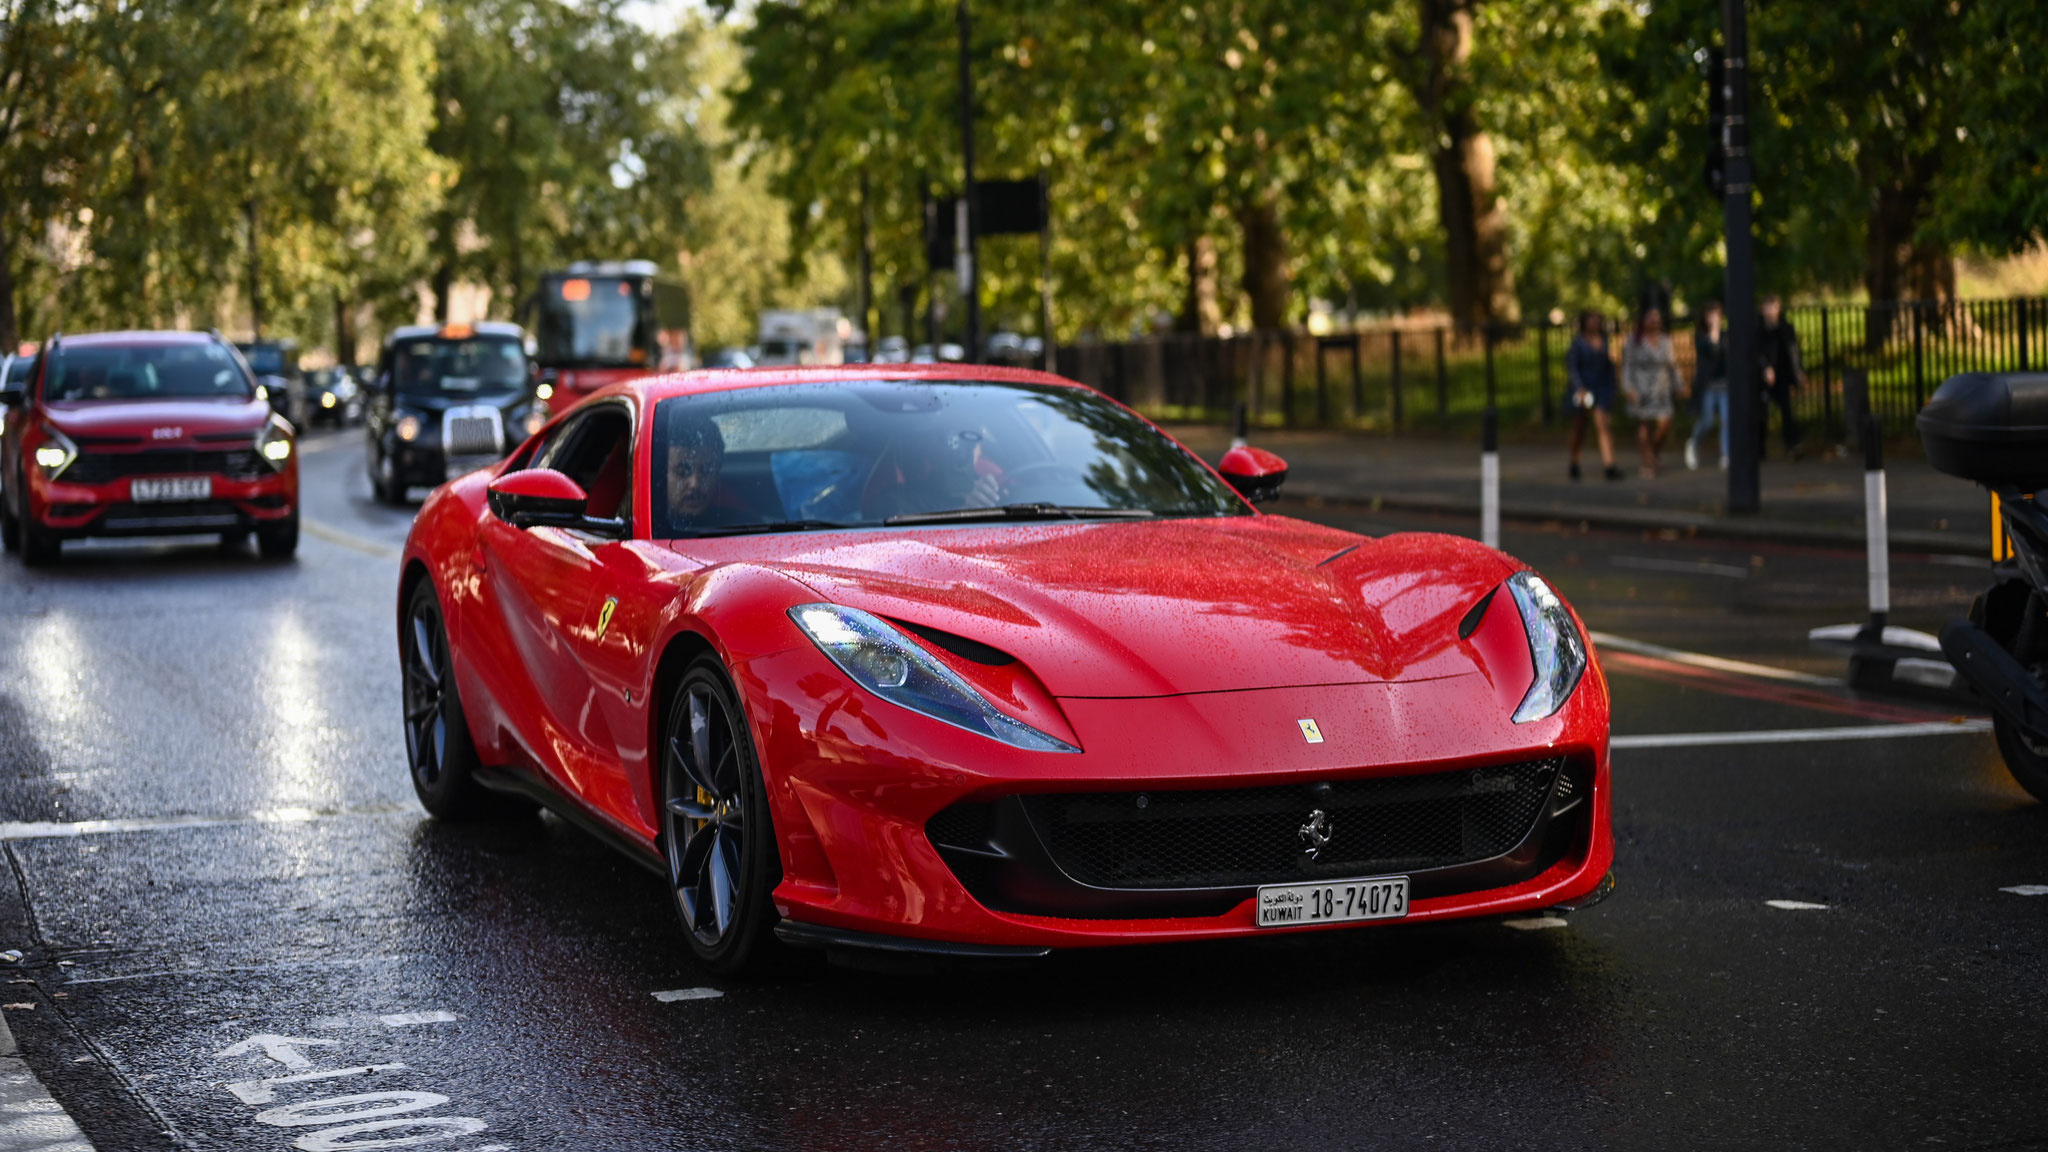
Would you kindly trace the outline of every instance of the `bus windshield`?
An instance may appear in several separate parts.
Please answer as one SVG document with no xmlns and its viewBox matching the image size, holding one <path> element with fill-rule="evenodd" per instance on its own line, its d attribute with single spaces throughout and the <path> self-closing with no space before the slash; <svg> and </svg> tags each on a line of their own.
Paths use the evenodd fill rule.
<svg viewBox="0 0 2048 1152">
<path fill-rule="evenodd" d="M 656 345 L 651 303 L 637 278 L 617 276 L 552 277 L 545 281 L 539 297 L 537 334 L 540 361 L 545 365 L 564 367 L 595 366 L 650 366 Z"/>
</svg>

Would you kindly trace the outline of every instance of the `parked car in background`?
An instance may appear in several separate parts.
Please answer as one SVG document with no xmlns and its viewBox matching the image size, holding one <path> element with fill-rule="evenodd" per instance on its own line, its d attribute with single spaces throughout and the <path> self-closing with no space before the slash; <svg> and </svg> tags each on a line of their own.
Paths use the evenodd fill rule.
<svg viewBox="0 0 2048 1152">
<path fill-rule="evenodd" d="M 0 508 L 0 542 L 32 566 L 55 562 L 65 540 L 83 537 L 219 533 L 225 543 L 241 542 L 254 532 L 265 557 L 290 557 L 299 539 L 298 474 L 293 427 L 267 405 L 243 359 L 216 334 L 183 332 L 119 332 L 51 338 L 22 387 L 0 390 L 7 411 L 0 435 L 0 474 L 6 477 Z"/>
<path fill-rule="evenodd" d="M 352 425 L 361 421 L 363 409 L 362 392 L 356 373 L 360 370 L 344 366 L 317 369 L 308 374 L 306 390 L 306 417 L 308 425 L 328 424 L 336 426 Z"/>
<path fill-rule="evenodd" d="M 296 342 L 288 340 L 237 342 L 235 346 L 255 376 L 273 410 L 296 425 L 303 424 L 305 389 L 305 380 L 298 363 L 298 350 Z"/>
<path fill-rule="evenodd" d="M 703 367 L 713 369 L 743 369 L 755 367 L 757 363 L 745 348 L 734 346 L 727 346 L 718 349 L 707 357 Z"/>
<path fill-rule="evenodd" d="M 528 355 L 526 333 L 514 323 L 487 322 L 396 329 L 386 340 L 367 402 L 365 421 L 369 474 L 377 500 L 396 505 L 415 487 L 435 487 L 452 478 L 497 462 L 546 422 L 548 410 L 537 394 L 538 374 Z"/>
<path fill-rule="evenodd" d="M 874 362 L 888 364 L 910 362 L 910 345 L 905 337 L 898 335 L 885 337 L 878 343 Z"/>
</svg>

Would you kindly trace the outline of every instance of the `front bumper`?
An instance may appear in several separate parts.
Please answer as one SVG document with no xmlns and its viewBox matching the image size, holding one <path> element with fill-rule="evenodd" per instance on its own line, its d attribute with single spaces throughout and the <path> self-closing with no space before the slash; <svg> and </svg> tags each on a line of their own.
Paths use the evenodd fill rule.
<svg viewBox="0 0 2048 1152">
<path fill-rule="evenodd" d="M 37 475 L 29 481 L 30 515 L 42 529 L 60 538 L 176 535 L 248 531 L 291 517 L 298 507 L 298 477 L 295 457 L 282 471 L 250 477 L 210 474 L 211 494 L 207 500 L 137 503 L 131 499 L 131 477 L 121 477 L 99 483 L 69 483 L 63 475 L 51 481 Z"/>
<path fill-rule="evenodd" d="M 779 913 L 797 924 L 937 942 L 1031 948 L 1100 946 L 1526 913 L 1581 901 L 1597 889 L 1612 863 L 1606 685 L 1593 670 L 1558 716 L 1514 726 L 1479 675 L 1410 682 L 1283 688 L 1174 697 L 1059 700 L 1083 751 L 1073 754 L 1025 752 L 900 709 L 854 687 L 816 650 L 794 649 L 746 662 L 734 670 L 751 715 L 778 719 L 756 727 L 785 874 L 774 896 Z M 1526 827 L 1475 839 L 1451 826 L 1439 851 L 1393 835 L 1391 855 L 1358 846 L 1292 872 L 1295 828 L 1318 806 L 1329 807 L 1340 833 L 1370 815 L 1341 807 L 1377 790 L 1437 789 L 1421 801 L 1451 803 L 1453 821 L 1484 814 L 1455 807 L 1485 797 L 1516 766 L 1536 765 Z M 1222 823 L 1184 825 L 1278 839 L 1222 870 L 1129 867 L 1134 853 L 1083 860 L 1052 826 L 1056 809 L 1081 804 L 1084 818 L 1141 819 L 1128 809 L 1142 796 L 1209 806 Z M 1395 873 L 1411 876 L 1411 911 L 1403 921 L 1261 929 L 1253 921 L 1257 885 Z M 1133 822 L 1097 845 L 1129 835 L 1142 865 L 1146 827 Z M 1304 744 L 1297 722 L 1318 719 L 1326 741 Z M 1234 794 L 1256 797 L 1250 809 L 1212 803 Z"/>
</svg>

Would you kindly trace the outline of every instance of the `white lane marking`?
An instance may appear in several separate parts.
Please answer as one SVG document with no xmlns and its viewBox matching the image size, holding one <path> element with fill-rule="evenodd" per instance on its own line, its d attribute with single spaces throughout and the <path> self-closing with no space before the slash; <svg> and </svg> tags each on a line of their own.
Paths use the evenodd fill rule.
<svg viewBox="0 0 2048 1152">
<path fill-rule="evenodd" d="M 247 1105 L 261 1105 L 275 1102 L 275 1086 L 327 1079 L 371 1075 L 380 1072 L 407 1068 L 403 1062 L 387 1063 L 317 1071 L 225 1084 L 226 1089 Z"/>
<path fill-rule="evenodd" d="M 653 996 L 657 1001 L 665 1003 L 692 1000 L 720 998 L 724 993 L 718 989 L 707 987 L 699 987 L 685 989 L 653 992 Z"/>
<path fill-rule="evenodd" d="M 1990 562 L 1986 557 L 1951 554 L 1933 554 L 1923 557 L 1927 562 L 1932 564 L 1979 569 L 1989 568 Z"/>
<path fill-rule="evenodd" d="M 351 1149 L 389 1148 L 440 1142 L 481 1131 L 488 1127 L 486 1121 L 470 1117 L 420 1117 L 381 1120 L 324 1129 L 298 1138 L 291 1146 L 301 1152 L 346 1152 Z M 409 1128 L 414 1129 L 435 1129 L 408 1136 L 373 1139 L 355 1139 L 363 1135 Z"/>
<path fill-rule="evenodd" d="M 268 1109 L 252 1117 L 256 1122 L 279 1127 L 327 1127 L 338 1123 L 376 1119 L 433 1108 L 450 1102 L 450 1097 L 434 1092 L 403 1090 L 333 1096 Z"/>
<path fill-rule="evenodd" d="M 1597 647 L 1658 658 L 1695 667 L 1778 681 L 1834 687 L 1844 684 L 1843 680 L 1682 650 L 1596 631 L 1589 634 Z"/>
<path fill-rule="evenodd" d="M 2048 895 L 2048 884 L 2023 884 L 2000 888 L 1999 891 L 2024 896 L 2041 896 Z"/>
<path fill-rule="evenodd" d="M 1614 736 L 1609 740 L 1612 749 L 1673 748 L 1863 740 L 1983 733 L 1991 730 L 1991 721 L 1979 719 L 1863 726 L 1847 726 L 1801 729 Z"/>
<path fill-rule="evenodd" d="M 264 1033 L 253 1036 L 215 1054 L 216 1059 L 233 1057 L 261 1051 L 264 1056 L 295 1070 L 306 1070 L 312 1067 L 312 1061 L 295 1049 L 300 1046 L 333 1046 L 338 1042 L 330 1039 L 294 1037 Z"/>
<path fill-rule="evenodd" d="M 1610 564 L 1615 567 L 1649 571 L 1684 574 L 1701 574 L 1743 579 L 1750 577 L 1750 570 L 1744 567 L 1699 561 L 1687 561 L 1625 556 L 1610 556 Z"/>
<path fill-rule="evenodd" d="M 395 557 L 401 554 L 400 548 L 338 529 L 302 516 L 301 526 L 308 534 L 337 545 L 380 557 Z"/>
<path fill-rule="evenodd" d="M 1773 899 L 1764 902 L 1769 906 L 1775 909 L 1792 911 L 1811 910 L 1827 910 L 1830 905 L 1795 900 Z"/>
<path fill-rule="evenodd" d="M 460 1015 L 447 1011 L 425 1011 L 382 1015 L 378 1017 L 379 1021 L 388 1027 L 395 1028 L 425 1024 L 452 1022 L 459 1020 Z"/>
<path fill-rule="evenodd" d="M 1553 916 L 1527 917 L 1500 921 L 1504 926 L 1521 931 L 1532 931 L 1568 927 L 1568 923 L 1564 918 Z"/>
<path fill-rule="evenodd" d="M 0 822 L 0 841 L 74 837 L 133 832 L 176 830 L 246 824 L 291 824 L 338 816 L 385 815 L 408 810 L 406 805 L 390 804 L 326 810 L 301 807 L 285 807 L 246 813 L 219 815 L 191 815 L 93 820 L 70 822 Z"/>
</svg>

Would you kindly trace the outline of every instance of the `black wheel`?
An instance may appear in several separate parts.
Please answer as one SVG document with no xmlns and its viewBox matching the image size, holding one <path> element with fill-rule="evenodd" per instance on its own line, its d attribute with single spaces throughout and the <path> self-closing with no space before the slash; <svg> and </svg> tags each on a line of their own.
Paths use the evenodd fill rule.
<svg viewBox="0 0 2048 1152">
<path fill-rule="evenodd" d="M 672 889 L 689 945 L 699 961 L 714 972 L 729 973 L 745 967 L 772 938 L 771 930 L 776 918 L 770 895 L 780 879 L 780 865 L 759 765 L 740 706 L 718 662 L 706 656 L 686 670 L 665 715 L 663 833 Z"/>
<path fill-rule="evenodd" d="M 289 559 L 294 555 L 299 537 L 299 512 L 295 507 L 288 516 L 281 520 L 263 524 L 256 529 L 259 551 L 264 558 L 276 560 Z"/>
<path fill-rule="evenodd" d="M 40 567 L 55 564 L 61 557 L 62 539 L 29 519 L 23 519 L 19 526 L 19 549 L 24 565 L 31 567 Z"/>
<path fill-rule="evenodd" d="M 477 752 L 466 723 L 453 675 L 441 608 L 430 581 L 421 580 L 409 599 L 401 637 L 401 659 L 406 738 L 411 780 L 422 806 L 434 816 L 455 821 L 479 816 L 485 808 L 485 794 L 473 777 L 478 764 Z"/>
<path fill-rule="evenodd" d="M 5 493 L 0 493 L 0 545 L 7 552 L 19 551 L 20 541 L 20 522 L 13 513 L 10 502 Z"/>
<path fill-rule="evenodd" d="M 1997 743 L 2009 772 L 2020 785 L 2040 802 L 2048 803 L 2048 747 L 2036 747 L 2013 723 L 2002 716 L 1994 716 L 1994 730 Z"/>
<path fill-rule="evenodd" d="M 368 466 L 375 502 L 388 506 L 398 506 L 402 501 L 404 489 L 396 483 L 395 467 L 388 454 L 376 450 Z"/>
</svg>

